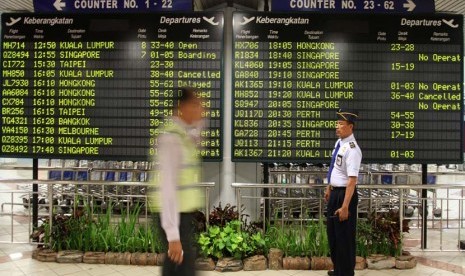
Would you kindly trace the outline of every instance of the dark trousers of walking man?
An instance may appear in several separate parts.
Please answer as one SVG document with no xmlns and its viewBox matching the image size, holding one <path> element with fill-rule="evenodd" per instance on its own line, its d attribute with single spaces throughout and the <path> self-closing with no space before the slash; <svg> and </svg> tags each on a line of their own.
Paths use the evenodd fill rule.
<svg viewBox="0 0 465 276">
<path fill-rule="evenodd" d="M 350 276 L 354 275 L 356 247 L 356 216 L 358 201 L 357 191 L 354 192 L 349 205 L 349 215 L 348 220 L 340 222 L 338 216 L 334 216 L 335 211 L 341 207 L 345 196 L 345 188 L 334 187 L 331 191 L 327 207 L 327 231 L 332 261 L 334 265 L 334 276 Z"/>
<path fill-rule="evenodd" d="M 173 262 L 167 257 L 165 258 L 162 271 L 162 276 L 196 276 L 197 274 L 195 268 L 195 261 L 197 256 L 197 252 L 195 244 L 195 236 L 194 217 L 192 213 L 181 213 L 180 216 L 180 228 L 179 226 L 181 243 L 183 244 L 183 261 L 180 265 Z M 167 248 L 167 244 L 166 235 L 164 231 L 160 226 L 159 214 L 155 218 L 157 221 L 159 229 L 158 230 L 161 236 L 161 240 Z"/>
</svg>

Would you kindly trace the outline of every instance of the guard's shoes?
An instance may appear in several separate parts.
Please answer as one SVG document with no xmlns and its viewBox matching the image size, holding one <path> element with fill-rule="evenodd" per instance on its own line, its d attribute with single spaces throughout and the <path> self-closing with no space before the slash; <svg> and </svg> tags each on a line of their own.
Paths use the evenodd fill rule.
<svg viewBox="0 0 465 276">
<path fill-rule="evenodd" d="M 334 276 L 335 275 L 334 270 L 330 270 L 327 272 L 328 276 Z"/>
</svg>

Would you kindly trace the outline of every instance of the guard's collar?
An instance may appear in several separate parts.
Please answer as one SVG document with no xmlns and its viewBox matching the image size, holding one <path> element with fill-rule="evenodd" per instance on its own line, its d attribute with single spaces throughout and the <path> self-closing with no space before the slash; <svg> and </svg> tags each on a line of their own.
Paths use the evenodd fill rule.
<svg viewBox="0 0 465 276">
<path fill-rule="evenodd" d="M 351 134 L 351 135 L 342 139 L 341 138 L 341 143 L 346 143 L 352 141 L 356 140 L 355 139 L 354 134 Z"/>
</svg>

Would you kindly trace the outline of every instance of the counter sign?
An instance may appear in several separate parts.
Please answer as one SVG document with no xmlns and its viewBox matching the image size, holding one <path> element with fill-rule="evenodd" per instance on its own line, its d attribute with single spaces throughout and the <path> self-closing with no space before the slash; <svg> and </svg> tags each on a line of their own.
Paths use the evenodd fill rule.
<svg viewBox="0 0 465 276">
<path fill-rule="evenodd" d="M 192 11 L 192 0 L 34 0 L 34 10 L 37 12 L 62 12 L 85 13 L 118 12 L 137 12 L 160 11 Z"/>
<path fill-rule="evenodd" d="M 271 9 L 274 11 L 308 11 L 331 12 L 343 13 L 345 12 L 352 13 L 357 12 L 374 13 L 405 13 L 409 14 L 416 13 L 433 13 L 435 10 L 434 0 L 273 0 Z"/>
</svg>

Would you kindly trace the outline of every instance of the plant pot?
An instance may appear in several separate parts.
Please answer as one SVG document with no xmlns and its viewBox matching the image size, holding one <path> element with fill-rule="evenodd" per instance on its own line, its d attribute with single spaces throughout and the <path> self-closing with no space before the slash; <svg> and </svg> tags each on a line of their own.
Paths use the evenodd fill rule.
<svg viewBox="0 0 465 276">
<path fill-rule="evenodd" d="M 309 270 L 311 265 L 310 258 L 306 257 L 287 257 L 283 258 L 283 269 L 288 270 Z"/>
<path fill-rule="evenodd" d="M 239 271 L 243 269 L 243 265 L 242 260 L 239 260 L 229 257 L 225 258 L 223 258 L 218 260 L 215 270 L 219 272 L 235 272 Z"/>
<path fill-rule="evenodd" d="M 131 254 L 131 265 L 135 265 L 146 266 L 144 265 L 151 266 L 155 266 L 157 263 L 157 255 L 156 253 L 136 252 Z"/>
<path fill-rule="evenodd" d="M 269 269 L 272 270 L 279 270 L 283 269 L 283 251 L 279 249 L 273 248 L 271 248 L 269 252 L 268 258 L 269 262 Z"/>
<path fill-rule="evenodd" d="M 42 250 L 44 249 L 42 248 L 36 248 L 36 249 L 32 251 L 32 259 L 37 259 L 38 253 Z"/>
<path fill-rule="evenodd" d="M 125 252 L 123 253 L 119 253 L 116 265 L 130 265 L 131 263 L 131 258 L 132 254 L 129 252 Z"/>
<path fill-rule="evenodd" d="M 47 262 L 56 262 L 57 254 L 58 253 L 50 249 L 41 249 L 37 254 L 37 259 L 38 261 Z"/>
<path fill-rule="evenodd" d="M 83 252 L 74 250 L 67 250 L 63 251 L 59 251 L 57 255 L 57 260 L 55 260 L 59 263 L 82 263 L 83 257 Z"/>
<path fill-rule="evenodd" d="M 397 256 L 395 263 L 395 267 L 398 269 L 411 269 L 415 267 L 416 267 L 417 261 L 415 257 L 413 256 L 399 256 L 398 258 Z"/>
<path fill-rule="evenodd" d="M 105 255 L 105 264 L 116 264 L 117 260 L 117 254 L 119 253 L 115 252 L 107 252 Z"/>
<path fill-rule="evenodd" d="M 394 257 L 377 254 L 373 254 L 375 255 L 370 255 L 366 260 L 368 269 L 379 270 L 386 269 L 390 269 L 394 267 L 395 267 L 395 259 Z"/>
<path fill-rule="evenodd" d="M 116 252 L 107 252 L 105 255 L 105 264 L 127 265 L 129 265 L 131 264 L 131 253 L 127 252 L 122 253 Z"/>
<path fill-rule="evenodd" d="M 243 270 L 246 271 L 259 271 L 266 270 L 267 268 L 267 259 L 262 255 L 256 255 L 248 258 L 244 259 L 243 263 L 244 267 Z"/>
<path fill-rule="evenodd" d="M 355 270 L 364 270 L 367 266 L 366 259 L 362 257 L 358 256 L 356 256 L 356 259 Z"/>
<path fill-rule="evenodd" d="M 158 255 L 157 253 L 147 253 L 147 261 L 146 265 L 149 266 L 155 266 L 157 265 L 157 261 Z"/>
<path fill-rule="evenodd" d="M 163 266 L 166 256 L 166 253 L 159 253 L 158 255 L 157 253 L 156 260 L 156 265 L 159 266 Z"/>
<path fill-rule="evenodd" d="M 196 270 L 203 271 L 213 271 L 215 268 L 215 263 L 212 258 L 198 258 L 195 263 L 195 266 Z"/>
<path fill-rule="evenodd" d="M 89 264 L 105 264 L 105 252 L 85 252 L 83 258 L 83 262 Z"/>
<path fill-rule="evenodd" d="M 312 257 L 311 260 L 311 270 L 331 270 L 333 269 L 333 265 L 332 261 L 330 257 Z"/>
</svg>

